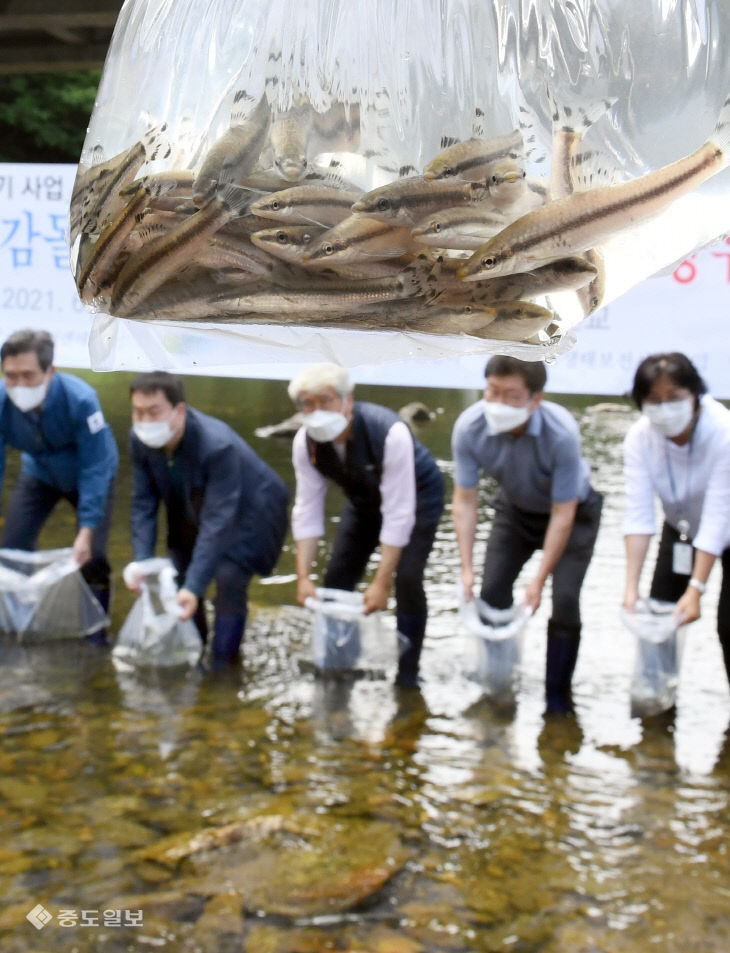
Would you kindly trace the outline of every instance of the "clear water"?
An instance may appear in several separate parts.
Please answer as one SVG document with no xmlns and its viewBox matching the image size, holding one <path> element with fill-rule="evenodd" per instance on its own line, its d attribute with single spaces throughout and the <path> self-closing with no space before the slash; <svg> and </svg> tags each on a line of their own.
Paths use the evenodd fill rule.
<svg viewBox="0 0 730 953">
<path fill-rule="evenodd" d="M 311 616 L 294 604 L 293 554 L 289 545 L 273 577 L 252 587 L 253 610 L 240 668 L 224 673 L 116 673 L 107 654 L 71 644 L 22 648 L 4 640 L 0 668 L 0 947 L 4 951 L 290 951 L 351 950 L 391 953 L 462 951 L 541 953 L 644 953 L 648 949 L 725 953 L 730 946 L 730 799 L 730 747 L 724 740 L 730 706 L 711 610 L 717 601 L 717 578 L 704 598 L 709 616 L 690 628 L 675 717 L 639 722 L 628 710 L 634 648 L 617 614 L 623 585 L 620 442 L 632 415 L 597 409 L 593 399 L 568 399 L 566 403 L 579 417 L 596 486 L 606 494 L 601 532 L 583 592 L 584 635 L 575 678 L 577 720 L 546 722 L 542 716 L 545 633 L 549 596 L 529 626 L 514 707 L 496 709 L 464 675 L 465 638 L 459 627 L 453 597 L 458 561 L 451 519 L 445 515 L 429 570 L 430 620 L 422 667 L 422 693 L 400 693 L 386 679 L 323 681 L 299 665 L 308 650 Z M 230 421 L 291 484 L 290 440 L 252 437 L 254 427 L 279 421 L 292 412 L 283 383 L 203 379 L 188 380 L 189 402 Z M 449 437 L 454 418 L 477 394 L 362 386 L 357 395 L 397 408 L 425 396 L 436 416 L 418 435 L 439 459 L 450 486 Z M 112 552 L 116 579 L 128 558 L 127 375 L 94 377 L 123 452 Z M 66 545 L 73 527 L 65 510 L 53 522 L 42 544 Z M 140 926 L 104 924 L 103 910 L 143 911 Z M 131 603 L 119 580 L 113 621 L 118 630 Z M 25 917 L 39 902 L 54 918 L 39 931 Z M 480 547 L 488 533 L 490 484 L 485 483 Z M 59 923 L 62 909 L 76 914 L 76 922 Z M 329 510 L 334 520 L 339 504 L 333 492 Z M 213 828 L 207 844 L 196 835 Z"/>
</svg>

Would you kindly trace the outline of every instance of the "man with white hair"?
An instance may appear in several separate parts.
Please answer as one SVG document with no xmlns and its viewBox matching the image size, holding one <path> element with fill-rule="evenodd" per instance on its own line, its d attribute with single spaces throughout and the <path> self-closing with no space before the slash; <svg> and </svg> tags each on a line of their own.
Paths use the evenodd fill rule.
<svg viewBox="0 0 730 953">
<path fill-rule="evenodd" d="M 391 586 L 395 583 L 397 629 L 406 650 L 401 652 L 396 683 L 408 687 L 417 686 L 420 655 L 426 629 L 427 607 L 423 576 L 444 504 L 444 482 L 435 460 L 394 411 L 377 404 L 353 401 L 353 385 L 346 370 L 336 364 L 324 363 L 307 366 L 289 385 L 289 395 L 303 414 L 303 424 L 293 440 L 293 461 L 296 477 L 296 496 L 291 520 L 297 559 L 297 598 L 301 604 L 316 591 L 310 575 L 319 540 L 324 534 L 324 502 L 329 479 L 340 486 L 349 500 L 341 517 L 324 579 L 325 588 L 353 590 L 363 577 L 371 554 L 380 544 L 380 560 L 373 578 L 364 593 L 365 614 L 386 608 Z"/>
</svg>

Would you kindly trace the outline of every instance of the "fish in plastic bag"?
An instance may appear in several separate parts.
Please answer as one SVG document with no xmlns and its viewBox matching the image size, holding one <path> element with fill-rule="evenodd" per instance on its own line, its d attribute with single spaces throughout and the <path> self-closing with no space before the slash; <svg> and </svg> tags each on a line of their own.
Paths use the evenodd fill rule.
<svg viewBox="0 0 730 953">
<path fill-rule="evenodd" d="M 139 583 L 140 593 L 121 628 L 112 655 L 115 664 L 124 667 L 140 666 L 161 667 L 196 664 L 202 654 L 202 639 L 195 623 L 190 619 L 184 621 L 180 619 L 180 608 L 177 602 L 176 569 L 167 558 L 152 558 L 130 564 L 125 569 L 125 578 L 135 578 Z"/>
<path fill-rule="evenodd" d="M 636 638 L 636 658 L 631 687 L 631 713 L 640 716 L 652 716 L 668 710 L 675 705 L 684 640 L 684 630 L 676 613 L 676 604 L 653 599 L 638 600 L 633 612 L 621 609 L 621 617 L 625 626 Z"/>
<path fill-rule="evenodd" d="M 305 604 L 313 613 L 312 627 L 311 658 L 315 669 L 324 672 L 340 672 L 384 674 L 385 669 L 392 660 L 392 641 L 383 633 L 379 617 L 381 613 L 363 614 L 363 593 L 321 587 L 316 589 L 316 597 L 309 597 Z"/>
<path fill-rule="evenodd" d="M 490 695 L 497 697 L 509 697 L 513 693 L 515 673 L 520 663 L 524 631 L 532 612 L 516 604 L 504 610 L 494 608 L 481 599 L 473 598 L 467 601 L 461 598 L 459 608 L 459 614 L 462 624 L 471 637 L 471 657 L 468 662 L 471 677 L 484 686 Z"/>
<path fill-rule="evenodd" d="M 70 214 L 71 259 L 79 295 L 88 309 L 98 315 L 91 337 L 92 362 L 99 370 L 131 365 L 144 347 L 163 350 L 176 367 L 257 360 L 271 361 L 281 349 L 308 362 L 324 355 L 346 364 L 476 353 L 507 352 L 535 360 L 563 353 L 574 339 L 570 328 L 638 283 L 725 235 L 730 208 L 730 60 L 730 7 L 722 0 L 676 5 L 599 0 L 485 3 L 481 0 L 375 0 L 365 3 L 314 0 L 297 9 L 284 0 L 125 0 L 112 40 L 79 165 Z M 564 269 L 557 285 L 532 281 L 533 273 L 577 257 L 584 267 Z M 168 331 L 148 322 L 187 326 L 186 343 L 171 350 Z M 496 299 L 493 282 L 512 277 Z"/>
<path fill-rule="evenodd" d="M 16 634 L 20 642 L 36 642 L 66 638 L 83 637 L 99 630 L 109 623 L 108 617 L 81 574 L 79 565 L 74 557 L 72 547 L 34 552 L 0 548 L 0 630 Z"/>
</svg>

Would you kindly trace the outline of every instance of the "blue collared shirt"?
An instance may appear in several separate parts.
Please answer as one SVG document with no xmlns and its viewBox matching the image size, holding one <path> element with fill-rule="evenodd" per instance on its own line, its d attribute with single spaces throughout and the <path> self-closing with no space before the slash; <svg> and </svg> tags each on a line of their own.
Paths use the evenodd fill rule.
<svg viewBox="0 0 730 953">
<path fill-rule="evenodd" d="M 8 397 L 4 380 L 0 382 L 0 487 L 4 472 L 6 445 L 22 450 L 22 470 L 63 493 L 77 491 L 79 495 L 77 512 L 79 527 L 95 528 L 104 515 L 105 505 L 118 465 L 118 451 L 111 429 L 105 421 L 96 392 L 88 383 L 72 375 L 55 372 L 50 382 L 48 392 L 40 410 L 21 412 Z"/>
<path fill-rule="evenodd" d="M 530 417 L 525 432 L 518 436 L 491 433 L 483 411 L 484 403 L 480 400 L 462 412 L 455 424 L 452 436 L 452 451 L 455 467 L 454 480 L 456 485 L 465 489 L 477 487 L 480 469 L 496 479 L 508 500 L 519 509 L 534 513 L 549 513 L 553 503 L 568 502 L 575 499 L 582 502 L 589 494 L 589 468 L 581 453 L 579 428 L 573 416 L 562 406 L 543 400 Z"/>
</svg>

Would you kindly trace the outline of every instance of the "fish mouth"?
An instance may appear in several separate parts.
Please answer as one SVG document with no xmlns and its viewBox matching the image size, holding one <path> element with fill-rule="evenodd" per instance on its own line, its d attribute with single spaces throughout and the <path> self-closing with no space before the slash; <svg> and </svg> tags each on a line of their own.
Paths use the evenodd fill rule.
<svg viewBox="0 0 730 953">
<path fill-rule="evenodd" d="M 497 185 L 506 184 L 513 184 L 522 181 L 524 177 L 523 173 L 515 172 L 510 172 L 502 175 L 499 179 Z"/>
<path fill-rule="evenodd" d="M 281 160 L 276 163 L 277 168 L 281 175 L 288 181 L 297 181 L 303 176 L 306 171 L 307 165 L 307 161 L 285 160 Z"/>
</svg>

